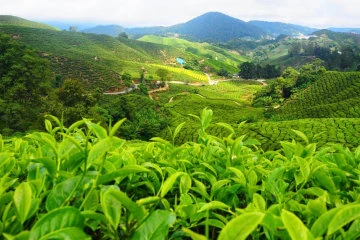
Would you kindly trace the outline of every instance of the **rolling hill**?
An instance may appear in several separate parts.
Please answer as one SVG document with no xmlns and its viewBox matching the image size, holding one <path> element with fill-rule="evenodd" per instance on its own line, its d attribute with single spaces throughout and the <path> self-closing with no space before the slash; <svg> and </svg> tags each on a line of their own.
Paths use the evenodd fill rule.
<svg viewBox="0 0 360 240">
<path fill-rule="evenodd" d="M 353 33 L 360 34 L 360 28 L 339 28 L 331 27 L 333 28 L 328 28 L 328 30 L 335 32 L 349 33 Z"/>
<path fill-rule="evenodd" d="M 258 27 L 266 31 L 267 34 L 276 37 L 283 34 L 283 35 L 294 36 L 301 34 L 307 35 L 312 33 L 318 30 L 318 29 L 302 26 L 298 25 L 279 22 L 272 22 L 262 21 L 252 20 L 254 21 L 249 21 L 249 23 Z"/>
<path fill-rule="evenodd" d="M 284 119 L 320 118 L 360 118 L 360 72 L 337 72 L 329 71 L 324 74 L 314 83 L 304 90 L 296 94 L 286 101 L 283 106 L 279 108 L 279 116 Z"/>
<path fill-rule="evenodd" d="M 105 34 L 113 37 L 117 37 L 120 33 L 125 32 L 125 28 L 121 26 L 117 25 L 100 25 L 82 30 L 82 32 L 88 33 L 101 34 Z"/>
<path fill-rule="evenodd" d="M 148 42 L 166 45 L 171 46 L 178 48 L 187 53 L 202 57 L 203 57 L 205 64 L 210 66 L 214 69 L 224 68 L 230 72 L 238 72 L 238 63 L 248 61 L 251 60 L 245 56 L 241 55 L 237 52 L 218 47 L 218 46 L 204 42 L 202 43 L 196 42 L 192 42 L 184 39 L 169 37 L 163 37 L 152 35 L 147 35 L 138 39 L 139 41 Z M 191 65 L 195 68 L 196 66 Z"/>
<path fill-rule="evenodd" d="M 4 15 L 0 29 L 0 33 L 9 34 L 14 38 L 38 50 L 42 56 L 50 61 L 55 76 L 59 78 L 69 78 L 80 79 L 85 82 L 87 87 L 92 89 L 97 88 L 104 90 L 113 87 L 121 88 L 122 84 L 121 79 L 121 74 L 127 72 L 131 74 L 134 79 L 139 79 L 141 70 L 145 69 L 145 79 L 157 79 L 156 71 L 160 68 L 165 69 L 170 72 L 170 80 L 176 80 L 192 82 L 203 82 L 208 80 L 202 72 L 185 69 L 176 63 L 176 57 L 184 58 L 188 62 L 195 62 L 200 63 L 197 69 L 201 70 L 205 68 L 215 71 L 222 67 L 233 70 L 236 66 L 234 62 L 236 58 L 240 63 L 242 59 L 234 54 L 234 58 L 233 62 L 225 62 L 218 66 L 216 63 L 207 63 L 201 62 L 205 58 L 201 55 L 172 46 L 123 38 L 115 38 L 105 35 L 98 35 L 79 32 L 61 31 L 25 20 L 15 21 L 18 18 L 10 18 Z"/>
<path fill-rule="evenodd" d="M 25 27 L 42 29 L 55 30 L 59 30 L 59 29 L 52 27 L 52 26 L 36 22 L 27 20 L 19 17 L 8 15 L 0 15 L 0 26 L 7 25 L 18 26 Z"/>
</svg>

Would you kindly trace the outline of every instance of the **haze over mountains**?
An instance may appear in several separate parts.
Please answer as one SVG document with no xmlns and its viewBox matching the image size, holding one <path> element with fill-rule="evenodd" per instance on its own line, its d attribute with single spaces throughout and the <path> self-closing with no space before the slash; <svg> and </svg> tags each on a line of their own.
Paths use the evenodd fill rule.
<svg viewBox="0 0 360 240">
<path fill-rule="evenodd" d="M 225 42 L 237 38 L 242 38 L 247 37 L 257 39 L 267 37 L 276 37 L 282 34 L 293 36 L 301 34 L 308 35 L 320 29 L 292 24 L 278 22 L 256 21 L 257 20 L 246 22 L 219 12 L 209 12 L 195 18 L 187 22 L 167 27 L 157 26 L 153 27 L 135 28 L 124 28 L 120 26 L 112 25 L 102 25 L 87 29 L 84 29 L 83 32 L 112 35 L 110 36 L 116 36 L 120 33 L 125 31 L 128 34 L 136 38 L 151 34 L 154 35 L 163 35 L 176 34 L 183 38 L 199 41 L 210 41 Z M 332 31 L 343 32 L 353 32 L 360 33 L 360 29 L 356 28 L 331 28 Z"/>
</svg>

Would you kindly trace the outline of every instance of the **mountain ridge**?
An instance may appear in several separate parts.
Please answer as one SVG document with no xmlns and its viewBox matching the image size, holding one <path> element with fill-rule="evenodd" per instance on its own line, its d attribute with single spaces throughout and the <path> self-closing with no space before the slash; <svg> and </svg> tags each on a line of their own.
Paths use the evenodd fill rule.
<svg viewBox="0 0 360 240">
<path fill-rule="evenodd" d="M 272 37 L 276 37 L 282 34 L 293 36 L 294 35 L 302 34 L 307 35 L 319 29 L 288 23 L 263 21 L 255 20 L 246 22 L 242 20 L 225 14 L 220 12 L 207 12 L 186 22 L 177 24 L 167 27 L 161 26 L 147 27 L 125 28 L 123 30 L 134 38 L 139 38 L 146 35 L 179 36 L 186 39 L 194 41 L 207 41 L 226 42 L 232 39 L 250 37 L 248 38 L 258 39 L 263 38 L 268 36 Z M 102 29 L 99 25 L 100 29 L 96 32 L 90 31 L 93 33 L 103 34 L 110 30 Z M 87 28 L 84 32 L 90 32 Z M 116 25 L 120 28 L 124 28 L 122 26 Z M 117 34 L 112 34 L 114 38 Z M 117 32 L 118 35 L 121 32 Z"/>
</svg>

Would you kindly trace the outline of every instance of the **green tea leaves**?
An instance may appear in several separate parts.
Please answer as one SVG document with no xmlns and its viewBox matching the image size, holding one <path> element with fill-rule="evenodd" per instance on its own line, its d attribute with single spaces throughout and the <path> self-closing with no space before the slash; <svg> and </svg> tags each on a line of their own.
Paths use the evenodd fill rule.
<svg viewBox="0 0 360 240">
<path fill-rule="evenodd" d="M 244 213 L 239 216 L 238 216 L 233 219 L 227 224 L 225 226 L 221 231 L 218 239 L 221 240 L 226 240 L 230 239 L 235 240 L 239 240 L 246 239 L 257 227 L 261 222 L 265 215 L 264 213 L 258 212 L 247 212 L 249 213 Z"/>
<path fill-rule="evenodd" d="M 14 195 L 14 202 L 21 224 L 23 224 L 28 217 L 31 208 L 32 202 L 32 192 L 30 184 L 27 182 L 22 182 L 16 189 Z"/>
<path fill-rule="evenodd" d="M 297 216 L 292 213 L 285 210 L 283 210 L 281 214 L 281 218 L 284 224 L 286 229 L 293 240 L 310 240 L 314 239 L 314 238 L 311 233 Z"/>
<path fill-rule="evenodd" d="M 342 228 L 342 227 L 355 220 L 359 218 L 360 218 L 360 204 L 355 204 L 357 205 L 351 205 L 345 206 L 338 211 L 336 213 L 331 220 L 329 224 L 327 234 L 330 235 Z"/>
<path fill-rule="evenodd" d="M 103 212 L 113 229 L 117 229 L 120 223 L 121 211 L 121 202 L 118 196 L 116 196 L 118 192 L 117 190 L 112 187 L 111 187 L 104 191 L 106 192 L 101 194 L 101 205 Z"/>
<path fill-rule="evenodd" d="M 159 240 L 166 239 L 167 234 L 168 236 L 169 227 L 174 223 L 176 218 L 175 214 L 164 210 L 157 210 L 153 212 L 152 212 L 148 218 L 143 222 L 135 232 L 132 237 L 131 239 L 136 240 Z"/>
<path fill-rule="evenodd" d="M 178 177 L 182 176 L 183 175 L 187 173 L 180 172 L 176 172 L 175 174 L 170 175 L 170 177 L 168 177 L 162 186 L 160 196 L 163 197 L 170 191 Z"/>
<path fill-rule="evenodd" d="M 66 239 L 65 236 L 70 236 L 70 238 L 81 237 L 81 239 L 90 239 L 83 232 L 84 222 L 84 218 L 81 214 L 79 210 L 73 207 L 65 207 L 63 208 L 59 208 L 52 211 L 43 216 L 32 228 L 30 232 L 30 240 L 41 240 L 59 238 L 57 237 L 61 236 Z"/>
</svg>

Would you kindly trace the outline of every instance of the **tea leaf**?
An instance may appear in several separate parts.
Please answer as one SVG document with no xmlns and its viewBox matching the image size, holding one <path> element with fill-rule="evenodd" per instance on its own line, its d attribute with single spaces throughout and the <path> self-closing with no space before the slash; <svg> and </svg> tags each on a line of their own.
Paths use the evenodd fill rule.
<svg viewBox="0 0 360 240">
<path fill-rule="evenodd" d="M 198 211 L 199 212 L 201 212 L 211 210 L 217 209 L 220 210 L 229 209 L 230 207 L 224 203 L 222 202 L 217 201 L 214 201 L 207 203 L 202 206 Z"/>
<path fill-rule="evenodd" d="M 173 186 L 178 177 L 179 177 L 185 174 L 186 173 L 180 172 L 176 172 L 175 174 L 169 175 L 171 176 L 167 178 L 163 184 L 160 191 L 162 191 L 161 192 L 160 196 L 163 197 L 168 193 Z"/>
<path fill-rule="evenodd" d="M 311 233 L 297 216 L 290 212 L 285 210 L 282 210 L 281 217 L 286 229 L 293 240 L 301 240 L 314 239 L 314 238 Z"/>
<path fill-rule="evenodd" d="M 52 211 L 46 214 L 39 219 L 32 228 L 30 232 L 30 240 L 51 239 L 55 238 L 53 234 L 64 234 L 64 236 L 69 236 L 70 233 L 74 233 L 74 237 L 80 235 L 79 230 L 81 233 L 84 226 L 84 218 L 81 214 L 79 210 L 73 207 L 65 207 L 63 208 L 59 208 Z M 84 233 L 82 236 L 86 236 Z"/>
<path fill-rule="evenodd" d="M 80 184 L 81 176 L 75 176 L 77 177 L 70 178 L 56 185 L 50 192 L 46 200 L 46 209 L 49 211 L 56 209 L 63 205 L 66 201 L 70 200 L 69 198 L 81 194 L 81 190 L 85 184 L 87 182 L 91 182 L 90 178 L 84 178 Z M 71 194 L 75 195 L 71 196 Z"/>
<path fill-rule="evenodd" d="M 329 224 L 335 215 L 340 209 L 341 208 L 334 208 L 330 210 L 321 215 L 314 223 L 312 226 L 311 231 L 311 232 L 315 238 L 320 237 L 325 234 L 325 233 L 328 228 Z"/>
<path fill-rule="evenodd" d="M 107 183 L 116 179 L 116 178 L 123 177 L 138 173 L 143 172 L 148 172 L 150 171 L 146 168 L 142 166 L 136 165 L 126 165 L 120 169 L 103 175 L 98 178 L 97 184 L 99 185 Z"/>
<path fill-rule="evenodd" d="M 117 190 L 113 187 L 109 187 L 105 192 L 101 194 L 101 205 L 103 212 L 105 216 L 108 220 L 111 226 L 115 229 L 119 226 L 121 214 L 121 203 L 119 199 L 116 195 L 117 194 Z"/>
<path fill-rule="evenodd" d="M 95 133 L 96 136 L 101 140 L 105 139 L 108 136 L 107 133 L 106 129 L 105 129 L 99 125 L 92 122 L 88 120 L 84 119 L 85 123 L 89 129 L 90 130 Z"/>
<path fill-rule="evenodd" d="M 131 239 L 136 240 L 159 240 L 166 239 L 167 235 L 168 235 L 169 227 L 175 222 L 176 218 L 175 214 L 168 211 L 162 210 L 157 210 L 153 212 L 152 212 L 148 218 L 139 226 L 133 235 Z"/>
<path fill-rule="evenodd" d="M 109 135 L 110 137 L 115 136 L 116 133 L 121 126 L 126 120 L 126 118 L 125 118 L 121 120 L 116 123 L 111 129 Z"/>
<path fill-rule="evenodd" d="M 177 126 L 174 132 L 172 137 L 173 141 L 173 144 L 177 135 L 178 135 L 185 123 L 186 122 L 183 122 Z"/>
<path fill-rule="evenodd" d="M 257 227 L 261 222 L 265 215 L 264 213 L 258 212 L 248 212 L 241 214 L 241 215 L 234 218 L 226 224 L 224 228 L 221 231 L 218 240 L 228 240 L 230 239 L 235 240 L 239 240 L 246 239 Z"/>
<path fill-rule="evenodd" d="M 331 220 L 329 224 L 327 234 L 330 235 L 342 228 L 344 226 L 351 222 L 360 217 L 360 204 L 355 204 L 357 205 L 349 205 L 345 206 L 338 211 L 336 213 Z"/>
<path fill-rule="evenodd" d="M 254 204 L 259 210 L 264 211 L 266 210 L 266 203 L 263 197 L 260 195 L 256 193 L 254 193 L 253 196 L 253 202 Z"/>
<path fill-rule="evenodd" d="M 143 206 L 139 206 L 138 204 L 134 202 L 123 192 L 119 190 L 114 190 L 116 191 L 112 191 L 108 194 L 111 194 L 111 197 L 115 199 L 131 212 L 132 214 L 138 222 L 141 222 L 146 216 L 147 212 Z"/>
<path fill-rule="evenodd" d="M 21 224 L 23 224 L 28 217 L 31 208 L 32 200 L 32 192 L 30 184 L 27 182 L 23 182 L 15 189 L 14 196 L 13 195 L 14 202 Z"/>
<path fill-rule="evenodd" d="M 204 236 L 190 230 L 191 229 L 185 228 L 183 226 L 182 231 L 184 232 L 193 240 L 207 240 L 206 236 Z"/>
</svg>

